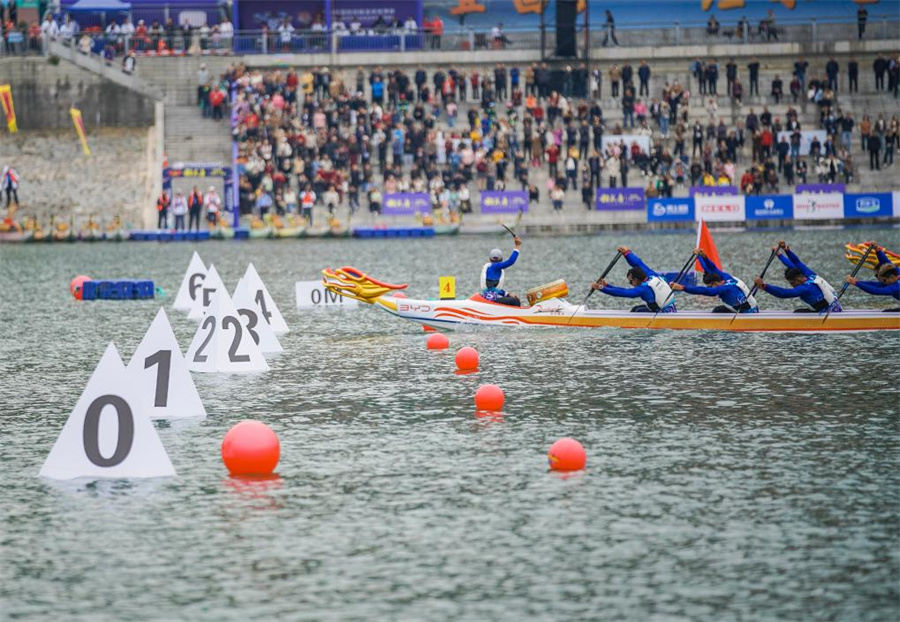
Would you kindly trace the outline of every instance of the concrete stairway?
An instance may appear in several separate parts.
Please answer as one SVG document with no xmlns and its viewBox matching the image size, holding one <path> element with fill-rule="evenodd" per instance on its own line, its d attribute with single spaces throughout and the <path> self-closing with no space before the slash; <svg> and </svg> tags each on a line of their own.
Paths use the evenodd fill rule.
<svg viewBox="0 0 900 622">
<path fill-rule="evenodd" d="M 165 135 L 166 154 L 171 165 L 180 162 L 206 162 L 230 165 L 232 156 L 230 129 L 228 120 L 216 121 L 203 118 L 198 107 L 194 105 L 174 105 L 166 103 L 166 112 Z"/>
</svg>

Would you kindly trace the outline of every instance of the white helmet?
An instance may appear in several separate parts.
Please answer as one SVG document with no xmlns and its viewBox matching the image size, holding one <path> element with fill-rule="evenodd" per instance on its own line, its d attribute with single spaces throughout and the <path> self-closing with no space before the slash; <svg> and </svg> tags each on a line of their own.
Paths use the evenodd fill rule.
<svg viewBox="0 0 900 622">
<path fill-rule="evenodd" d="M 501 250 L 496 248 L 490 251 L 489 257 L 491 261 L 501 261 L 503 258 L 503 254 Z"/>
</svg>

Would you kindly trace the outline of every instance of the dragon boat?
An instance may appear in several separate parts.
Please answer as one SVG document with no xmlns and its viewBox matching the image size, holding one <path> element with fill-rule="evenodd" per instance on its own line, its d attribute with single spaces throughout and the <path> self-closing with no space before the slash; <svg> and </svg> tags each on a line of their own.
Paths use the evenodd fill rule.
<svg viewBox="0 0 900 622">
<path fill-rule="evenodd" d="M 875 269 L 878 265 L 879 261 L 874 252 L 870 253 L 866 256 L 866 252 L 869 246 L 873 242 L 868 241 L 857 244 L 849 243 L 845 244 L 845 258 L 855 266 L 865 255 L 866 259 L 864 267 L 871 269 Z M 886 249 L 883 252 L 894 265 L 900 266 L 900 255 Z"/>
<path fill-rule="evenodd" d="M 507 326 L 520 327 L 715 330 L 744 332 L 845 332 L 887 330 L 900 330 L 900 314 L 873 310 L 845 311 L 824 316 L 818 314 L 796 313 L 785 311 L 764 311 L 757 314 L 717 314 L 706 311 L 681 311 L 677 313 L 633 313 L 617 310 L 591 310 L 582 305 L 573 305 L 564 298 L 568 293 L 564 281 L 558 281 L 527 291 L 528 306 L 516 307 L 490 302 L 477 293 L 466 300 L 436 300 L 414 299 L 398 295 L 408 284 L 390 284 L 376 279 L 350 266 L 322 270 L 324 287 L 337 294 L 371 304 L 393 315 L 440 330 L 451 330 L 467 326 Z"/>
</svg>

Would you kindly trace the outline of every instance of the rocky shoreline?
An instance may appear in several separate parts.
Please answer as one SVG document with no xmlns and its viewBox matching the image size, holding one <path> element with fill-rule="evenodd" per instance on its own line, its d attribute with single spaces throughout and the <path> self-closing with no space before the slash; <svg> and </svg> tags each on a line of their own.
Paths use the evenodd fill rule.
<svg viewBox="0 0 900 622">
<path fill-rule="evenodd" d="M 102 225 L 119 216 L 126 228 L 142 227 L 146 193 L 148 129 L 144 128 L 90 128 L 88 134 L 88 142 L 92 151 L 91 157 L 84 155 L 75 131 L 21 131 L 15 134 L 5 134 L 0 145 L 0 165 L 11 165 L 18 171 L 21 180 L 18 192 L 20 205 L 13 218 L 20 223 L 33 216 L 46 228 L 51 219 L 73 220 L 76 229 L 86 224 L 89 218 Z M 5 207 L 5 195 L 1 206 Z"/>
</svg>

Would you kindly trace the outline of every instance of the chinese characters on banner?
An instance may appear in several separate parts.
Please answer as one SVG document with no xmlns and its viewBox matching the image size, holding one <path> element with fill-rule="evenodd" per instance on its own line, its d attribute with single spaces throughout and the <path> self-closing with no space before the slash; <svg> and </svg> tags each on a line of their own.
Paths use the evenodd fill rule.
<svg viewBox="0 0 900 622">
<path fill-rule="evenodd" d="M 481 194 L 481 213 L 516 213 L 528 211 L 528 193 L 525 191 L 483 191 Z"/>
</svg>

